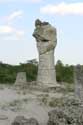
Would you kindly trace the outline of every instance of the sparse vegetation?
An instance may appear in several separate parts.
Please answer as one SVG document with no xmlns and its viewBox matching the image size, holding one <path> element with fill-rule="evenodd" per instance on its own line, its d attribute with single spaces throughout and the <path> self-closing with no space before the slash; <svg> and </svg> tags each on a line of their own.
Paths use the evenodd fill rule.
<svg viewBox="0 0 83 125">
<path fill-rule="evenodd" d="M 49 106 L 52 107 L 61 106 L 63 102 L 63 99 L 61 98 L 57 99 L 59 98 L 52 98 L 49 102 Z"/>
</svg>

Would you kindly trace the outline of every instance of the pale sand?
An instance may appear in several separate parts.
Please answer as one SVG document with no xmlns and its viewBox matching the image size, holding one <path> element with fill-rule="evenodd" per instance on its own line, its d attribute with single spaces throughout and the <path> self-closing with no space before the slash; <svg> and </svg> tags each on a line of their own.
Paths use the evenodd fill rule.
<svg viewBox="0 0 83 125">
<path fill-rule="evenodd" d="M 16 90 L 12 88 L 14 87 L 6 87 L 8 86 L 4 87 L 4 85 L 0 90 L 0 118 L 1 116 L 0 121 L 0 125 L 11 125 L 12 122 L 16 116 L 21 115 L 26 117 L 27 118 L 32 117 L 36 118 L 39 122 L 39 123 L 44 125 L 44 123 L 45 125 L 48 119 L 48 108 L 42 105 L 40 105 L 39 100 L 38 102 L 36 94 L 38 94 L 38 93 L 34 94 L 32 93 L 31 95 L 30 91 L 28 92 L 27 90 L 26 95 L 24 92 L 20 92 L 23 90 Z M 5 117 L 8 117 L 8 119 L 5 119 Z"/>
</svg>

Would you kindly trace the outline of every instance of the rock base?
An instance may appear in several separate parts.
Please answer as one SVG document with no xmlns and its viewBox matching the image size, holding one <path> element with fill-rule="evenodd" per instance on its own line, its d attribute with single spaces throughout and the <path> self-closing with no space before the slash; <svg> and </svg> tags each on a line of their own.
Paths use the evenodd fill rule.
<svg viewBox="0 0 83 125">
<path fill-rule="evenodd" d="M 57 107 L 53 110 L 48 113 L 49 117 L 49 119 L 47 125 L 82 125 L 83 123 L 83 106 L 81 102 L 79 102 L 81 101 L 77 99 L 77 100 L 74 98 L 70 98 L 65 100 L 64 98 L 64 102 L 63 105 L 61 107 Z"/>
<path fill-rule="evenodd" d="M 37 120 L 33 118 L 27 119 L 23 116 L 17 116 L 12 124 L 13 125 L 39 125 L 38 121 Z"/>
</svg>

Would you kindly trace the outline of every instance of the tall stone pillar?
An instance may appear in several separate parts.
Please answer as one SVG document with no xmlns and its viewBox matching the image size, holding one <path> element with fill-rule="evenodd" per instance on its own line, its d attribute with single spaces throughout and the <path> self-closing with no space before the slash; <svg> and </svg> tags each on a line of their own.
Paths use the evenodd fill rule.
<svg viewBox="0 0 83 125">
<path fill-rule="evenodd" d="M 36 39 L 37 47 L 39 55 L 39 61 L 38 70 L 37 83 L 43 86 L 44 85 L 56 85 L 56 75 L 55 71 L 54 58 L 54 50 L 56 46 L 57 42 L 57 39 L 56 28 L 55 28 L 52 26 L 47 22 L 41 22 L 38 18 L 35 22 L 35 27 L 36 27 L 34 31 L 33 35 Z"/>
</svg>

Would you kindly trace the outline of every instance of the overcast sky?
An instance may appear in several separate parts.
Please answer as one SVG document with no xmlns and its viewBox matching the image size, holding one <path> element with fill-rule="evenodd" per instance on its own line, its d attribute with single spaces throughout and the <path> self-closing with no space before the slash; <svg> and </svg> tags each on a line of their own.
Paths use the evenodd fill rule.
<svg viewBox="0 0 83 125">
<path fill-rule="evenodd" d="M 34 58 L 38 59 L 38 55 L 36 45 L 35 39 L 31 36 L 34 30 L 34 21 L 38 18 L 42 20 L 43 21 L 47 21 L 57 28 L 57 46 L 55 50 L 55 63 L 59 58 L 65 64 L 83 64 L 83 16 L 83 0 L 35 0 L 0 0 L 0 61 L 11 64 L 18 64 Z"/>
</svg>

